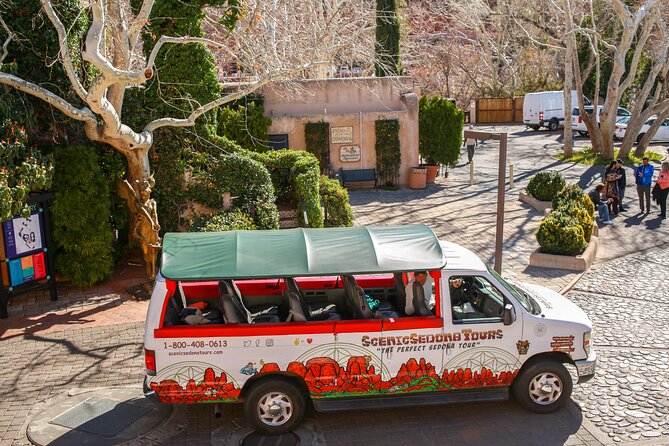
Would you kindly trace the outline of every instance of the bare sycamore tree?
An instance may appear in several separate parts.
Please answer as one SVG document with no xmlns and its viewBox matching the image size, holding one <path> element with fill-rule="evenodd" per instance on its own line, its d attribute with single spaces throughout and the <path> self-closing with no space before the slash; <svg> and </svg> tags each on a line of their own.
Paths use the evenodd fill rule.
<svg viewBox="0 0 669 446">
<path fill-rule="evenodd" d="M 136 15 L 131 13 L 130 5 L 120 0 L 91 0 L 86 5 L 91 21 L 80 56 L 97 75 L 87 84 L 79 78 L 73 62 L 75 45 L 68 45 L 68 30 L 62 22 L 51 0 L 41 0 L 42 9 L 58 33 L 60 50 L 58 63 L 62 63 L 73 89 L 84 106 L 76 106 L 46 88 L 0 70 L 0 83 L 37 97 L 72 119 L 83 123 L 87 137 L 91 140 L 108 144 L 125 156 L 128 166 L 122 195 L 127 202 L 134 226 L 133 235 L 141 243 L 149 275 L 153 278 L 156 273 L 155 262 L 160 243 L 156 203 L 151 197 L 153 182 L 148 154 L 154 139 L 154 132 L 164 127 L 192 127 L 200 116 L 215 108 L 254 92 L 275 79 L 297 79 L 316 76 L 320 66 L 329 67 L 332 62 L 343 55 L 361 60 L 372 60 L 374 11 L 361 6 L 362 2 L 342 0 L 304 0 L 298 1 L 255 0 L 245 4 L 245 12 L 231 34 L 222 28 L 216 33 L 216 9 L 209 10 L 209 23 L 213 28 L 209 38 L 161 36 L 146 58 L 138 44 L 144 28 L 149 22 L 154 0 L 145 0 Z M 134 129 L 123 123 L 124 91 L 129 87 L 142 86 L 155 75 L 155 59 L 165 45 L 205 44 L 229 56 L 244 74 L 244 80 L 233 91 L 207 104 L 191 103 L 192 111 L 186 118 L 162 117 L 146 124 L 143 129 Z M 1 22 L 4 37 L 0 62 L 11 54 L 7 48 L 14 35 L 22 30 L 10 30 Z"/>
<path fill-rule="evenodd" d="M 564 50 L 564 61 L 573 71 L 574 88 L 578 92 L 580 113 L 589 133 L 594 151 L 601 154 L 605 160 L 613 157 L 613 141 L 617 112 L 622 96 L 634 83 L 642 56 L 646 53 L 667 8 L 664 0 L 646 0 L 631 9 L 621 0 L 607 0 L 594 4 L 593 0 L 548 0 L 540 11 L 528 4 L 524 9 L 509 12 L 522 27 L 526 34 L 539 45 L 549 45 Z M 594 113 L 586 113 L 583 101 L 583 86 L 594 70 L 595 91 L 599 91 L 599 82 L 606 81 L 607 91 L 599 121 L 595 115 L 599 105 L 598 97 L 593 98 Z M 603 52 L 611 58 L 612 70 L 608 79 L 601 79 L 600 69 Z M 578 38 L 583 40 L 589 49 L 586 60 L 579 60 Z M 607 36 L 603 31 L 606 26 L 609 31 Z"/>
<path fill-rule="evenodd" d="M 455 97 L 464 104 L 473 99 L 486 96 L 501 97 L 518 95 L 524 92 L 559 84 L 554 52 L 537 49 L 513 21 L 508 18 L 506 10 L 514 7 L 520 0 L 502 0 L 495 2 L 484 0 L 461 1 L 457 0 L 429 0 L 413 4 L 408 12 L 410 25 L 409 52 L 411 72 L 420 79 L 428 91 L 435 91 L 447 96 Z"/>
</svg>

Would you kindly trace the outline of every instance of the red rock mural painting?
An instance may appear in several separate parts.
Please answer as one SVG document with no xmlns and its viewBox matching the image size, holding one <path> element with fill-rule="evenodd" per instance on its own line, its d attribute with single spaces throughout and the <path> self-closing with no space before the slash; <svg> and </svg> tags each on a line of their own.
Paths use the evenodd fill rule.
<svg viewBox="0 0 669 446">
<path fill-rule="evenodd" d="M 328 397 L 346 395 L 358 395 L 374 393 L 403 393 L 417 391 L 437 391 L 495 386 L 509 386 L 518 374 L 518 370 L 506 371 L 496 374 L 484 367 L 479 371 L 472 372 L 470 368 L 447 371 L 440 375 L 436 372 L 435 367 L 423 358 L 418 360 L 412 358 L 402 365 L 396 375 L 387 381 L 383 381 L 368 357 L 352 356 L 344 368 L 331 358 L 319 357 L 308 360 L 306 364 L 299 362 L 291 362 L 285 370 L 303 378 L 313 397 Z M 162 401 L 169 403 L 188 403 L 212 401 L 235 401 L 239 396 L 240 390 L 227 380 L 224 372 L 218 379 L 212 369 L 205 369 L 203 382 L 198 384 L 192 379 L 183 387 L 173 380 L 164 380 L 159 383 L 151 383 L 151 387 L 159 396 Z M 276 363 L 266 363 L 258 373 L 277 372 L 281 370 Z"/>
</svg>

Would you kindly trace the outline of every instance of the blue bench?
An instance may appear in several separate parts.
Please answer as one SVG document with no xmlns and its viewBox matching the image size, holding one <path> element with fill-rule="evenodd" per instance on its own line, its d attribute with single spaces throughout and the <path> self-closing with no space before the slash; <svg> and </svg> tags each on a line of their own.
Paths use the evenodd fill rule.
<svg viewBox="0 0 669 446">
<path fill-rule="evenodd" d="M 377 186 L 377 172 L 375 168 L 367 169 L 351 169 L 345 170 L 341 167 L 339 170 L 340 181 L 343 186 L 346 186 L 346 184 L 364 182 L 374 182 L 374 188 L 378 187 Z"/>
</svg>

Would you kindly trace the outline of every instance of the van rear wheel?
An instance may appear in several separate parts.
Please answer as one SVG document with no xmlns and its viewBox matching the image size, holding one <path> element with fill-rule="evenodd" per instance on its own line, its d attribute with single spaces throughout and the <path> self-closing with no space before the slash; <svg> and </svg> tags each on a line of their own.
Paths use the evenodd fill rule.
<svg viewBox="0 0 669 446">
<path fill-rule="evenodd" d="M 246 417 L 258 430 L 270 434 L 279 434 L 291 431 L 302 421 L 305 411 L 305 396 L 295 385 L 284 379 L 269 379 L 254 385 L 245 399 L 244 409 Z"/>
<path fill-rule="evenodd" d="M 553 118 L 549 121 L 548 126 L 549 131 L 554 131 L 558 129 L 559 125 L 559 123 L 557 119 Z"/>
<path fill-rule="evenodd" d="M 512 385 L 512 391 L 515 398 L 523 407 L 537 413 L 550 413 L 560 408 L 571 396 L 573 385 L 571 377 L 564 365 L 554 360 L 539 360 L 520 373 Z"/>
</svg>

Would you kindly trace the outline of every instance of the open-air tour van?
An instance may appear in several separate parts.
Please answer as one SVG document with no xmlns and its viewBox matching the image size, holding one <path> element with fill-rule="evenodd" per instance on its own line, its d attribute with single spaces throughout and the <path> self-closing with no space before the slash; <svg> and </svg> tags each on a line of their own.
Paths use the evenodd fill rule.
<svg viewBox="0 0 669 446">
<path fill-rule="evenodd" d="M 145 336 L 145 393 L 167 403 L 244 403 L 245 416 L 259 429 L 270 434 L 291 431 L 301 420 L 308 402 L 318 411 L 508 399 L 510 392 L 524 407 L 537 412 L 552 412 L 571 396 L 572 378 L 563 364 L 575 365 L 580 383 L 595 374 L 596 356 L 591 344 L 591 323 L 586 314 L 562 295 L 540 286 L 508 283 L 470 251 L 456 244 L 439 240 L 425 225 L 205 233 L 169 233 L 164 236 L 161 269 L 149 304 Z"/>
</svg>

